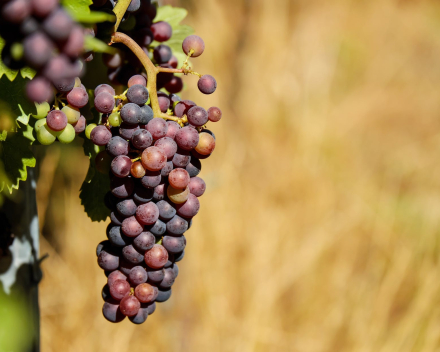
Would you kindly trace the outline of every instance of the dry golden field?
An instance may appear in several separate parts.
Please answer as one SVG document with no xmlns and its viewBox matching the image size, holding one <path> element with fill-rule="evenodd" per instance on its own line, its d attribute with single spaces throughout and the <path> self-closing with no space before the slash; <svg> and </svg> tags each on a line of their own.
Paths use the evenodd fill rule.
<svg viewBox="0 0 440 352">
<path fill-rule="evenodd" d="M 201 199 L 202 208 L 187 236 L 188 245 L 170 301 L 159 305 L 147 322 L 139 327 L 125 321 L 114 326 L 102 317 L 100 292 L 106 278 L 96 263 L 95 246 L 105 238 L 106 223 L 92 223 L 83 211 L 77 194 L 89 164 L 79 148 L 52 146 L 40 160 L 41 170 L 37 193 L 41 227 L 41 254 L 51 255 L 43 264 L 44 278 L 40 286 L 42 322 L 42 352 L 120 352 L 124 351 L 169 352 L 289 351 L 308 352 L 395 352 L 440 350 L 440 5 L 439 1 L 346 0 L 324 1 L 315 0 L 189 0 L 168 2 L 190 9 L 187 21 L 207 42 L 205 54 L 193 61 L 197 71 L 215 75 L 219 88 L 213 96 L 203 96 L 197 90 L 194 77 L 188 77 L 185 96 L 204 106 L 218 105 L 223 111 L 223 121 L 212 126 L 217 138 L 216 152 L 204 163 L 202 175 L 207 184 L 207 191 Z"/>
</svg>

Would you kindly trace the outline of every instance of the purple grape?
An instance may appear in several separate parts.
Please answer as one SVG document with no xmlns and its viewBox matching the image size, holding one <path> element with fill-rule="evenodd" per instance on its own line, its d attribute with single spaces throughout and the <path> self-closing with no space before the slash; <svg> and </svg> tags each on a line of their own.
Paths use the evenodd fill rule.
<svg viewBox="0 0 440 352">
<path fill-rule="evenodd" d="M 184 257 L 185 252 L 183 251 L 180 253 L 178 253 L 174 255 L 174 262 L 178 262 L 182 260 Z"/>
<path fill-rule="evenodd" d="M 79 56 L 83 50 L 84 46 L 84 35 L 83 30 L 81 26 L 75 25 L 69 36 L 62 49 L 63 53 L 73 58 L 75 58 Z"/>
<path fill-rule="evenodd" d="M 124 297 L 130 294 L 130 285 L 126 279 L 121 279 L 123 280 L 118 279 L 120 280 L 115 280 L 111 286 L 109 286 L 110 295 L 116 300 L 120 300 Z"/>
<path fill-rule="evenodd" d="M 110 68 L 115 69 L 119 67 L 123 64 L 123 57 L 121 52 L 118 52 L 114 54 L 103 53 L 102 58 L 105 65 Z"/>
<path fill-rule="evenodd" d="M 175 140 L 179 148 L 189 151 L 196 147 L 199 141 L 199 135 L 196 129 L 192 127 L 188 126 L 182 128 L 178 131 L 176 135 Z"/>
<path fill-rule="evenodd" d="M 193 101 L 187 100 L 183 100 L 177 104 L 174 109 L 175 114 L 177 117 L 181 117 L 186 114 L 191 107 L 196 106 L 197 106 Z"/>
<path fill-rule="evenodd" d="M 173 235 L 182 235 L 188 228 L 188 222 L 184 219 L 181 217 L 177 215 L 175 215 L 172 219 L 168 221 L 166 226 L 167 228 L 168 233 L 172 234 Z"/>
<path fill-rule="evenodd" d="M 32 8 L 32 12 L 35 16 L 40 18 L 44 18 L 50 14 L 58 5 L 58 0 L 32 0 L 30 1 Z"/>
<path fill-rule="evenodd" d="M 161 175 L 160 171 L 148 171 L 147 169 L 146 174 L 141 180 L 142 185 L 146 188 L 154 188 L 160 184 L 161 180 Z"/>
<path fill-rule="evenodd" d="M 159 236 L 163 235 L 166 231 L 166 224 L 159 219 L 154 223 L 154 224 L 146 228 L 152 233 L 152 234 L 156 236 Z"/>
<path fill-rule="evenodd" d="M 86 127 L 86 120 L 84 116 L 82 115 L 81 115 L 77 122 L 73 124 L 75 131 L 76 135 L 77 134 L 84 132 L 84 131 Z"/>
<path fill-rule="evenodd" d="M 138 74 L 131 77 L 128 82 L 128 87 L 130 88 L 131 86 L 139 84 L 145 87 L 146 87 L 146 83 L 147 83 L 145 78 L 141 75 Z"/>
<path fill-rule="evenodd" d="M 120 226 L 111 226 L 109 230 L 108 231 L 107 236 L 111 244 L 116 247 L 123 247 L 129 244 L 130 243 L 130 239 L 124 235 L 122 234 Z"/>
<path fill-rule="evenodd" d="M 148 101 L 149 97 L 149 93 L 146 87 L 142 85 L 138 84 L 136 84 L 132 86 L 127 90 L 127 99 L 132 103 L 139 105 L 143 105 Z"/>
<path fill-rule="evenodd" d="M 67 95 L 67 100 L 69 104 L 77 108 L 81 108 L 87 105 L 88 101 L 89 98 L 87 93 L 83 88 L 79 87 L 74 87 Z"/>
<path fill-rule="evenodd" d="M 113 96 L 115 95 L 115 91 L 110 85 L 106 84 L 101 84 L 97 86 L 94 91 L 94 96 L 96 97 L 99 93 L 104 92 L 106 92 L 112 95 Z"/>
<path fill-rule="evenodd" d="M 143 304 L 141 304 L 141 306 L 135 316 L 130 316 L 129 319 L 131 322 L 138 325 L 143 323 L 147 320 L 149 313 L 148 314 L 149 309 L 147 307 L 143 307 Z"/>
<path fill-rule="evenodd" d="M 159 215 L 159 211 L 155 203 L 150 202 L 150 203 L 143 204 L 138 207 L 136 211 L 136 218 L 140 224 L 145 225 L 151 225 L 155 223 L 158 219 Z"/>
<path fill-rule="evenodd" d="M 106 113 L 108 114 L 112 112 L 115 105 L 115 103 L 114 96 L 109 93 L 105 91 L 101 92 L 97 95 L 96 96 L 94 100 L 94 104 L 97 111 L 102 113 Z M 122 116 L 122 110 L 121 112 L 121 118 Z"/>
<path fill-rule="evenodd" d="M 111 169 L 114 175 L 121 178 L 125 177 L 129 175 L 132 163 L 131 159 L 129 157 L 122 155 L 115 157 L 111 163 Z"/>
<path fill-rule="evenodd" d="M 110 289 L 110 287 L 118 280 L 127 281 L 127 276 L 120 271 L 118 270 L 114 270 L 116 271 L 112 271 L 108 276 L 107 281 L 107 286 L 109 291 Z"/>
<path fill-rule="evenodd" d="M 186 166 L 186 170 L 189 174 L 191 178 L 197 176 L 200 172 L 202 167 L 201 163 L 199 159 L 195 157 L 191 157 L 190 160 L 190 161 Z"/>
<path fill-rule="evenodd" d="M 136 12 L 140 7 L 141 0 L 131 0 L 131 1 L 126 11 L 130 13 L 131 12 Z"/>
<path fill-rule="evenodd" d="M 196 196 L 194 194 L 190 193 L 187 200 L 182 204 L 177 205 L 177 214 L 185 218 L 191 218 L 195 216 L 198 213 L 200 209 L 200 203 Z"/>
<path fill-rule="evenodd" d="M 43 32 L 38 31 L 26 37 L 23 41 L 23 52 L 25 60 L 34 68 L 40 68 L 44 66 L 49 60 L 51 58 L 54 47 L 51 41 Z"/>
<path fill-rule="evenodd" d="M 150 232 L 147 231 L 143 232 L 134 239 L 133 243 L 134 247 L 140 251 L 144 252 L 152 248 L 155 243 L 155 239 L 154 235 Z"/>
<path fill-rule="evenodd" d="M 162 168 L 161 172 L 160 172 L 162 177 L 167 177 L 170 173 L 173 170 L 174 166 L 172 161 L 167 161 L 166 165 Z"/>
<path fill-rule="evenodd" d="M 173 218 L 176 214 L 176 210 L 169 202 L 165 200 L 161 200 L 156 204 L 159 210 L 159 216 L 161 220 L 167 221 Z"/>
<path fill-rule="evenodd" d="M 162 200 L 165 198 L 166 188 L 165 184 L 160 184 L 154 188 L 154 190 L 153 199 L 157 201 Z"/>
<path fill-rule="evenodd" d="M 133 246 L 134 245 L 127 245 L 129 246 L 125 246 L 122 250 L 122 254 L 125 259 L 131 263 L 135 264 L 142 263 L 144 258 L 144 257 L 143 253 L 138 252 Z"/>
<path fill-rule="evenodd" d="M 98 265 L 104 270 L 112 271 L 117 269 L 119 265 L 119 256 L 115 255 L 112 251 L 107 251 L 103 249 L 100 253 L 98 257 Z"/>
<path fill-rule="evenodd" d="M 162 150 L 167 157 L 168 160 L 172 160 L 172 159 L 174 155 L 177 151 L 177 145 L 175 141 L 171 138 L 167 137 L 164 137 L 157 140 L 154 145 L 155 146 Z"/>
<path fill-rule="evenodd" d="M 137 207 L 133 200 L 131 199 L 127 199 L 119 202 L 116 206 L 118 212 L 125 217 L 133 216 L 136 212 Z"/>
<path fill-rule="evenodd" d="M 91 132 L 90 137 L 91 141 L 96 145 L 100 146 L 104 146 L 109 142 L 112 137 L 111 133 L 106 126 L 102 125 L 101 125 L 94 127 Z"/>
<path fill-rule="evenodd" d="M 147 282 L 148 276 L 146 270 L 141 266 L 135 266 L 131 270 L 128 278 L 132 285 L 136 286 Z M 143 255 L 142 258 L 143 260 Z"/>
<path fill-rule="evenodd" d="M 111 181 L 111 193 L 115 196 L 119 198 L 124 198 L 128 197 L 133 194 L 135 184 L 133 179 L 131 178 L 122 178 L 114 177 Z"/>
<path fill-rule="evenodd" d="M 145 188 L 141 186 L 136 186 L 135 193 L 134 191 L 133 198 L 137 204 L 144 204 L 150 202 L 153 198 L 154 193 L 154 189 L 149 188 Z"/>
<path fill-rule="evenodd" d="M 47 125 L 51 130 L 56 131 L 61 131 L 66 127 L 68 122 L 67 120 L 67 116 L 60 110 L 53 110 L 48 113 L 46 121 Z"/>
<path fill-rule="evenodd" d="M 162 289 L 169 289 L 173 284 L 175 280 L 174 271 L 170 268 L 165 268 L 164 271 L 165 271 L 164 278 L 159 284 L 159 288 Z"/>
<path fill-rule="evenodd" d="M 210 107 L 208 110 L 208 116 L 209 120 L 213 122 L 217 122 L 221 119 L 222 115 L 222 111 L 217 107 Z"/>
<path fill-rule="evenodd" d="M 107 240 L 103 241 L 101 241 L 98 245 L 96 249 L 96 257 L 97 255 L 98 257 L 102 250 L 109 250 L 109 249 L 111 246 L 110 242 Z"/>
<path fill-rule="evenodd" d="M 166 45 L 161 44 L 154 48 L 153 55 L 155 61 L 159 64 L 166 63 L 170 60 L 172 56 L 172 52 L 170 47 Z"/>
<path fill-rule="evenodd" d="M 125 123 L 134 125 L 139 123 L 139 119 L 141 114 L 141 111 L 139 106 L 133 103 L 126 103 L 121 110 L 120 114 L 122 119 Z"/>
<path fill-rule="evenodd" d="M 154 41 L 155 40 L 159 42 L 163 42 L 166 41 L 170 39 L 172 35 L 172 28 L 168 23 L 163 21 L 159 21 L 159 22 L 154 23 L 150 28 L 153 34 Z"/>
<path fill-rule="evenodd" d="M 203 75 L 198 81 L 198 87 L 201 92 L 205 94 L 211 94 L 216 90 L 217 84 L 216 80 L 210 75 Z"/>
<path fill-rule="evenodd" d="M 62 41 L 67 40 L 73 28 L 73 21 L 69 15 L 63 9 L 59 8 L 51 13 L 45 20 L 42 25 L 47 34 L 56 41 Z"/>
<path fill-rule="evenodd" d="M 110 139 L 106 146 L 107 151 L 111 156 L 116 157 L 120 155 L 128 155 L 128 151 L 129 143 L 125 140 L 119 136 L 115 136 Z"/>
<path fill-rule="evenodd" d="M 162 95 L 158 94 L 158 99 L 159 105 L 161 112 L 166 113 L 169 108 L 171 103 L 169 97 L 166 95 Z"/>
<path fill-rule="evenodd" d="M 102 309 L 103 315 L 107 320 L 113 323 L 117 323 L 122 321 L 125 317 L 120 310 L 119 305 L 120 304 L 114 304 L 109 302 L 105 302 Z"/>
<path fill-rule="evenodd" d="M 2 3 L 3 7 L 1 10 L 1 17 L 6 21 L 17 24 L 21 23 L 24 19 L 30 15 L 31 11 L 31 5 L 29 1 L 25 0 L 14 0 L 4 3 Z"/>
<path fill-rule="evenodd" d="M 189 186 L 188 184 L 191 194 L 192 194 L 197 197 L 199 197 L 203 195 L 206 189 L 206 185 L 204 181 L 199 177 L 193 177 L 190 179 Z"/>
<path fill-rule="evenodd" d="M 164 302 L 168 300 L 171 296 L 172 292 L 171 288 L 167 289 L 163 289 L 159 288 L 158 297 L 157 295 L 156 302 Z"/>
<path fill-rule="evenodd" d="M 173 157 L 172 161 L 174 166 L 178 168 L 184 168 L 188 166 L 186 165 L 189 165 L 191 158 L 190 154 L 188 151 L 180 149 L 178 149 L 176 153 Z"/>
<path fill-rule="evenodd" d="M 188 110 L 187 116 L 188 120 L 189 123 L 195 126 L 202 126 L 208 122 L 208 115 L 207 111 L 203 108 L 199 106 L 194 106 Z"/>
<path fill-rule="evenodd" d="M 170 253 L 178 253 L 183 251 L 186 245 L 186 239 L 183 235 L 178 237 L 168 236 L 164 236 L 163 239 L 163 245 L 167 250 Z"/>
<path fill-rule="evenodd" d="M 119 133 L 122 138 L 127 139 L 131 139 L 135 131 L 139 130 L 141 128 L 137 125 L 131 125 L 127 123 L 123 122 L 122 122 L 119 129 Z"/>
<path fill-rule="evenodd" d="M 153 39 L 153 35 L 152 31 L 148 28 L 143 28 L 138 31 L 137 30 L 133 38 L 139 46 L 146 48 L 152 43 Z"/>
<path fill-rule="evenodd" d="M 183 81 L 180 77 L 174 76 L 173 76 L 171 80 L 165 85 L 165 88 L 168 92 L 173 93 L 178 93 L 182 91 L 183 87 Z"/>
<path fill-rule="evenodd" d="M 144 231 L 143 227 L 137 220 L 135 216 L 131 216 L 123 220 L 121 228 L 123 233 L 127 236 L 130 237 L 135 237 L 139 235 Z"/>
<path fill-rule="evenodd" d="M 146 105 L 142 105 L 144 106 L 141 106 L 141 114 L 139 118 L 139 123 L 144 125 L 151 121 L 154 117 L 154 115 L 153 111 L 150 106 Z"/>
<path fill-rule="evenodd" d="M 147 268 L 148 280 L 150 282 L 155 283 L 159 283 L 163 280 L 165 273 L 163 268 L 159 269 L 157 269 Z"/>
<path fill-rule="evenodd" d="M 149 131 L 142 129 L 138 129 L 140 130 L 135 131 L 132 136 L 131 141 L 134 147 L 137 149 L 143 150 L 151 146 L 153 142 L 153 138 Z"/>
<path fill-rule="evenodd" d="M 196 35 L 191 35 L 187 37 L 186 37 L 182 43 L 182 48 L 185 54 L 189 55 L 189 54 L 192 48 L 193 52 L 190 57 L 196 57 L 200 56 L 203 52 L 205 48 L 205 45 L 203 39 Z"/>
<path fill-rule="evenodd" d="M 110 215 L 111 223 L 115 225 L 120 226 L 122 225 L 122 221 L 123 221 L 125 217 L 116 212 L 112 211 Z"/>
<path fill-rule="evenodd" d="M 119 307 L 120 307 L 120 311 L 126 316 L 133 317 L 131 316 L 136 316 L 140 308 L 140 303 L 136 297 L 132 296 L 125 296 L 121 301 Z"/>
</svg>

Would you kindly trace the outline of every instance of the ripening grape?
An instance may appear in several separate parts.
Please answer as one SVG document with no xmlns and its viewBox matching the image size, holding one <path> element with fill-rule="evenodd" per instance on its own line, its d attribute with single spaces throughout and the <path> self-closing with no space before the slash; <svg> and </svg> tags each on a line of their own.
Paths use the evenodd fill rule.
<svg viewBox="0 0 440 352">
<path fill-rule="evenodd" d="M 106 92 L 112 95 L 113 97 L 115 94 L 115 90 L 110 85 L 106 84 L 101 84 L 97 86 L 94 91 L 94 96 L 96 97 L 99 93 L 104 92 Z"/>
<path fill-rule="evenodd" d="M 81 108 L 87 105 L 89 98 L 87 93 L 83 88 L 79 87 L 74 87 L 67 95 L 67 100 L 70 105 L 75 107 L 77 108 Z"/>
<path fill-rule="evenodd" d="M 33 15 L 38 16 L 36 17 L 44 18 L 48 15 L 56 8 L 58 4 L 58 0 L 30 0 Z"/>
<path fill-rule="evenodd" d="M 143 86 L 146 87 L 146 83 L 147 83 L 145 78 L 141 75 L 135 75 L 131 77 L 128 82 L 128 86 L 129 88 L 134 85 L 138 85 L 138 84 Z"/>
<path fill-rule="evenodd" d="M 146 87 L 142 85 L 138 84 L 136 84 L 128 88 L 126 95 L 128 100 L 129 101 L 138 105 L 143 105 L 148 101 L 149 97 L 149 93 Z"/>
<path fill-rule="evenodd" d="M 46 120 L 46 122 L 49 128 L 54 131 L 59 131 L 63 130 L 66 126 L 68 122 L 66 115 L 60 110 L 53 110 L 48 113 Z"/>
<path fill-rule="evenodd" d="M 176 56 L 172 55 L 171 59 L 168 61 L 168 65 L 169 65 L 173 68 L 177 68 L 178 64 L 178 58 L 177 60 Z"/>
<path fill-rule="evenodd" d="M 122 279 L 123 280 L 119 279 L 114 281 L 112 285 L 109 287 L 111 296 L 116 300 L 120 300 L 124 297 L 128 295 L 130 292 L 130 285 L 126 280 Z"/>
<path fill-rule="evenodd" d="M 188 198 L 190 193 L 189 191 L 189 187 L 183 188 L 175 188 L 170 185 L 167 189 L 167 195 L 170 200 L 174 203 L 177 204 L 181 204 L 185 202 Z"/>
<path fill-rule="evenodd" d="M 69 37 L 68 38 L 62 47 L 63 53 L 73 58 L 75 58 L 80 55 L 83 50 L 84 46 L 84 35 L 82 27 L 78 25 L 75 25 L 70 33 Z"/>
<path fill-rule="evenodd" d="M 215 141 L 214 137 L 210 134 L 205 132 L 203 132 L 199 134 L 199 141 L 196 147 L 195 146 L 195 151 L 200 154 L 206 156 L 206 155 L 210 155 L 213 151 L 215 147 Z"/>
<path fill-rule="evenodd" d="M 23 0 L 13 0 L 1 5 L 4 7 L 1 9 L 1 14 L 4 19 L 9 22 L 18 24 L 24 20 L 29 15 L 31 11 L 31 7 L 29 1 Z"/>
<path fill-rule="evenodd" d="M 178 149 L 174 156 L 172 160 L 174 167 L 179 168 L 185 168 L 190 163 L 191 157 L 189 152 L 185 150 L 179 149 Z"/>
<path fill-rule="evenodd" d="M 26 88 L 26 94 L 29 99 L 38 103 L 41 103 L 47 101 L 51 101 L 53 97 L 53 90 L 49 82 L 46 78 L 42 77 L 37 77 L 27 83 Z"/>
<path fill-rule="evenodd" d="M 143 164 L 139 161 L 135 161 L 131 166 L 130 172 L 133 177 L 138 178 L 143 178 L 145 175 L 146 171 L 142 165 Z"/>
<path fill-rule="evenodd" d="M 143 227 L 137 220 L 134 216 L 132 216 L 123 220 L 121 228 L 123 233 L 127 236 L 130 237 L 135 237 L 142 233 L 143 231 Z"/>
<path fill-rule="evenodd" d="M 158 171 L 162 169 L 165 165 L 167 158 L 163 151 L 161 150 L 157 147 L 152 146 L 147 148 L 142 152 L 141 161 L 145 169 L 152 171 Z"/>
<path fill-rule="evenodd" d="M 194 148 L 198 145 L 199 139 L 199 134 L 196 129 L 195 129 L 191 127 L 188 126 L 181 128 L 176 134 L 175 140 L 179 148 L 181 148 L 188 151 Z"/>
<path fill-rule="evenodd" d="M 66 144 L 71 143 L 74 139 L 76 135 L 75 130 L 75 129 L 71 124 L 67 124 L 65 128 L 59 133 L 57 135 L 58 141 L 64 144 Z"/>
<path fill-rule="evenodd" d="M 173 121 L 167 121 L 168 128 L 167 129 L 167 133 L 165 137 L 168 137 L 174 140 L 176 135 L 178 131 L 181 127 L 180 126 L 177 122 Z"/>
<path fill-rule="evenodd" d="M 120 114 L 120 112 L 114 112 L 109 115 L 108 120 L 109 124 L 113 127 L 118 127 L 121 125 L 122 121 Z"/>
<path fill-rule="evenodd" d="M 43 145 L 49 145 L 53 143 L 56 139 L 56 136 L 54 131 L 50 130 L 50 128 L 45 124 L 44 124 L 37 129 L 37 140 Z M 45 121 L 43 120 L 38 120 L 41 121 Z"/>
<path fill-rule="evenodd" d="M 92 131 L 90 133 L 90 138 L 93 143 L 99 146 L 104 146 L 109 142 L 112 137 L 112 136 L 111 132 L 107 129 L 107 127 L 103 125 L 99 125 L 99 126 L 94 127 Z"/>
<path fill-rule="evenodd" d="M 35 131 L 39 131 L 37 130 L 42 126 L 46 124 L 46 120 L 44 117 L 43 119 L 37 120 L 34 125 L 34 126 Z"/>
<path fill-rule="evenodd" d="M 177 189 L 185 189 L 188 185 L 190 181 L 190 178 L 189 173 L 185 170 L 181 168 L 177 168 L 173 170 L 169 173 L 168 180 L 171 186 Z"/>
<path fill-rule="evenodd" d="M 183 203 L 177 206 L 177 214 L 185 218 L 191 218 L 195 216 L 199 212 L 200 208 L 200 203 L 198 199 L 194 194 L 190 193 L 187 200 Z"/>
<path fill-rule="evenodd" d="M 163 267 L 166 263 L 168 260 L 168 253 L 165 248 L 161 245 L 155 244 L 150 250 L 146 251 L 144 256 L 145 262 L 150 268 L 154 269 L 158 269 L 163 268 Z"/>
<path fill-rule="evenodd" d="M 196 196 L 197 197 L 199 197 L 203 195 L 206 189 L 206 185 L 204 181 L 199 177 L 191 177 L 190 181 L 188 185 L 190 190 L 190 193 Z"/>
<path fill-rule="evenodd" d="M 159 92 L 158 95 L 158 99 L 159 105 L 161 112 L 162 112 L 166 113 L 169 108 L 171 103 L 169 97 L 165 94 L 159 94 L 162 92 Z"/>
<path fill-rule="evenodd" d="M 115 105 L 115 103 L 114 96 L 107 92 L 108 91 L 104 91 L 102 92 L 101 92 L 95 97 L 94 102 L 95 107 L 99 112 L 104 113 L 111 113 Z"/>
<path fill-rule="evenodd" d="M 50 39 L 42 31 L 38 31 L 26 37 L 23 42 L 23 54 L 25 59 L 28 63 L 34 67 L 40 68 L 46 64 L 49 60 L 51 58 L 54 47 Z"/>
<path fill-rule="evenodd" d="M 153 24 L 152 24 L 150 28 L 153 34 L 154 40 L 159 41 L 157 42 L 162 42 L 166 41 L 170 39 L 172 35 L 172 28 L 169 23 L 162 21 L 160 21 Z"/>
<path fill-rule="evenodd" d="M 50 105 L 46 102 L 42 102 L 41 104 L 35 103 L 36 108 L 37 112 L 36 114 L 32 114 L 33 117 L 37 119 L 41 119 L 46 118 L 47 115 L 50 110 Z"/>
<path fill-rule="evenodd" d="M 120 271 L 118 270 L 116 270 L 112 272 L 108 275 L 107 282 L 108 288 L 110 288 L 116 280 L 127 280 L 127 276 Z"/>
<path fill-rule="evenodd" d="M 79 119 L 81 115 L 81 114 L 78 108 L 74 107 L 75 106 L 66 105 L 60 110 L 66 115 L 68 123 L 72 124 L 76 123 Z"/>
<path fill-rule="evenodd" d="M 191 57 L 196 57 L 200 56 L 203 52 L 205 48 L 205 45 L 203 39 L 196 35 L 190 35 L 183 40 L 182 44 L 182 48 L 185 54 L 189 55 L 190 51 L 193 50 Z"/>
<path fill-rule="evenodd" d="M 138 299 L 140 302 L 145 303 L 153 302 L 157 296 L 158 292 L 157 288 L 147 283 L 142 283 L 135 288 L 135 292 L 134 294 Z"/>
<path fill-rule="evenodd" d="M 198 81 L 198 87 L 201 92 L 205 94 L 211 94 L 216 90 L 217 84 L 215 78 L 210 75 L 203 75 Z"/>
<path fill-rule="evenodd" d="M 130 317 L 135 316 L 138 312 L 140 308 L 140 303 L 136 297 L 132 296 L 126 296 L 121 300 L 120 305 L 120 310 L 125 316 L 129 316 Z"/>
<path fill-rule="evenodd" d="M 92 130 L 96 127 L 98 126 L 95 124 L 91 124 L 87 125 L 87 126 L 85 130 L 85 134 L 88 139 L 90 139 Z"/>
<path fill-rule="evenodd" d="M 210 107 L 208 110 L 208 116 L 209 120 L 213 122 L 217 122 L 221 119 L 222 115 L 222 114 L 221 110 L 217 107 Z"/>
<path fill-rule="evenodd" d="M 172 139 L 168 137 L 164 137 L 157 140 L 154 145 L 155 146 L 162 150 L 165 155 L 166 155 L 168 160 L 172 159 L 174 155 L 177 151 L 177 146 L 176 142 Z"/>
<path fill-rule="evenodd" d="M 127 156 L 123 155 L 118 155 L 120 156 L 115 157 L 112 162 L 111 165 L 111 170 L 115 176 L 123 178 L 124 177 L 129 176 L 132 163 L 131 159 Z"/>
<path fill-rule="evenodd" d="M 159 217 L 159 210 L 155 203 L 151 202 L 147 203 L 139 206 L 136 210 L 136 218 L 140 224 L 145 225 L 151 225 L 155 223 L 158 219 Z"/>
<path fill-rule="evenodd" d="M 208 115 L 207 111 L 203 108 L 199 106 L 194 106 L 189 109 L 187 114 L 188 122 L 194 126 L 202 126 L 208 122 Z"/>
</svg>

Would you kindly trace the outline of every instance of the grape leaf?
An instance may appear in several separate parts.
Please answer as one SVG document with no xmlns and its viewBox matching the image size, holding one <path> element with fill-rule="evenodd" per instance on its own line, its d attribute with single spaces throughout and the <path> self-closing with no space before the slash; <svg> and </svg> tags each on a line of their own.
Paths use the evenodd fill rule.
<svg viewBox="0 0 440 352">
<path fill-rule="evenodd" d="M 1 59 L 1 53 L 0 55 L 0 79 L 4 74 L 11 81 L 12 81 L 17 77 L 18 73 L 19 70 L 14 70 L 6 66 Z M 35 75 L 36 71 L 31 68 L 27 67 L 23 67 L 20 71 L 22 77 L 32 79 Z M 5 44 L 4 40 L 0 37 L 0 54 Z"/>
<path fill-rule="evenodd" d="M 90 162 L 88 172 L 80 190 L 80 194 L 81 204 L 84 206 L 84 210 L 92 221 L 105 221 L 110 212 L 104 202 L 104 198 L 110 187 L 110 180 L 108 174 L 103 174 L 97 171 L 95 167 L 95 158 L 100 149 L 93 144 L 90 140 L 84 138 L 84 154 L 90 158 Z"/>
<path fill-rule="evenodd" d="M 169 5 L 165 5 L 167 6 L 162 6 L 157 9 L 157 14 L 155 18 L 154 17 L 154 22 L 164 21 L 169 23 L 173 28 L 178 26 L 181 21 L 187 16 L 188 12 L 186 9 L 182 8 L 173 7 Z"/>
<path fill-rule="evenodd" d="M 116 18 L 114 15 L 104 12 L 94 11 L 92 11 L 87 14 L 79 14 L 75 15 L 75 19 L 77 22 L 88 23 L 112 22 L 114 22 Z"/>
<path fill-rule="evenodd" d="M 30 147 L 35 139 L 32 134 L 33 128 L 27 125 L 20 128 L 18 128 L 16 132 L 9 132 L 5 140 L 0 143 L 0 160 L 3 165 L 3 170 L 4 174 L 0 181 L 0 192 L 7 188 L 11 194 L 13 189 L 18 189 L 19 181 L 25 181 L 27 178 L 27 167 L 35 167 L 36 161 Z"/>
<path fill-rule="evenodd" d="M 118 50 L 113 47 L 112 47 L 100 40 L 91 36 L 86 36 L 85 39 L 85 50 L 88 51 L 100 52 L 113 54 L 117 52 L 117 51 Z"/>
<path fill-rule="evenodd" d="M 91 0 L 62 0 L 61 3 L 67 12 L 76 20 L 76 16 L 84 16 L 90 13 L 90 11 L 89 6 L 92 5 L 93 1 Z"/>
</svg>

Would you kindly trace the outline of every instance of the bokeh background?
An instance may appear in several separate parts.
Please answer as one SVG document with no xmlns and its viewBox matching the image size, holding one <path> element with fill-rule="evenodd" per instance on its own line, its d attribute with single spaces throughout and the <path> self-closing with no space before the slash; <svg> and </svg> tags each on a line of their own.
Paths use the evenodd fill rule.
<svg viewBox="0 0 440 352">
<path fill-rule="evenodd" d="M 212 126 L 217 138 L 217 150 L 203 165 L 202 176 L 207 184 L 207 191 L 201 199 L 202 208 L 187 236 L 188 244 L 170 300 L 160 305 L 144 325 L 134 326 L 127 321 L 114 325 L 102 318 L 100 293 L 106 278 L 96 263 L 95 246 L 105 238 L 106 223 L 92 223 L 83 211 L 78 194 L 89 164 L 79 147 L 53 145 L 41 154 L 37 193 L 41 230 L 41 254 L 50 254 L 43 264 L 44 278 L 40 286 L 42 352 L 194 351 L 301 351 L 440 351 L 440 2 L 433 0 L 336 0 L 332 1 L 316 0 L 175 0 L 162 3 L 187 7 L 190 15 L 186 20 L 207 43 L 204 56 L 193 60 L 197 71 L 216 76 L 219 89 L 210 97 L 197 92 L 195 77 L 188 77 L 184 96 L 207 108 L 215 104 L 223 109 L 223 120 Z"/>
</svg>

